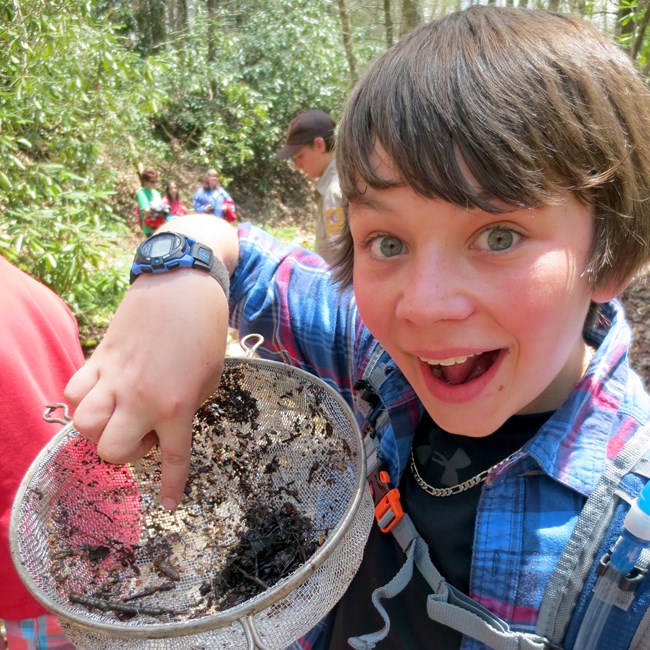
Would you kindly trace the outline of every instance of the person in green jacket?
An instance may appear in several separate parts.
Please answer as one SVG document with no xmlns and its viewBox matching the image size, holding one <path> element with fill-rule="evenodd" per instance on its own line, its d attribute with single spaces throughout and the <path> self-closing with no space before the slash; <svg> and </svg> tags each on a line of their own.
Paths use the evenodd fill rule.
<svg viewBox="0 0 650 650">
<path fill-rule="evenodd" d="M 156 187 L 159 181 L 159 177 L 158 172 L 150 168 L 146 168 L 140 173 L 140 177 L 142 188 L 136 193 L 136 200 L 137 204 L 136 211 L 139 220 L 144 234 L 149 235 L 155 231 L 156 227 L 164 222 L 164 217 L 160 224 L 157 224 L 152 205 L 162 204 L 162 196 Z"/>
</svg>

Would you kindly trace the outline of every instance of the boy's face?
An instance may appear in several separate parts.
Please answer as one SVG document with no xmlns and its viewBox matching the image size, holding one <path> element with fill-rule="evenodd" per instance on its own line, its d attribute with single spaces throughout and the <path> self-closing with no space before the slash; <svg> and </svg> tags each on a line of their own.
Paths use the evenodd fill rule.
<svg viewBox="0 0 650 650">
<path fill-rule="evenodd" d="M 320 178 L 326 169 L 329 162 L 326 156 L 326 146 L 323 138 L 316 138 L 313 143 L 304 145 L 294 154 L 294 164 L 297 169 L 301 171 L 312 180 L 316 180 Z"/>
<path fill-rule="evenodd" d="M 588 209 L 568 193 L 559 205 L 540 209 L 521 209 L 495 216 L 475 208 L 467 210 L 442 201 L 423 198 L 406 185 L 382 190 L 370 188 L 349 206 L 349 221 L 354 244 L 354 289 L 362 319 L 400 367 L 434 420 L 448 432 L 478 437 L 491 434 L 512 414 L 555 410 L 562 404 L 582 375 L 590 358 L 582 337 L 582 329 L 591 299 L 607 299 L 595 294 L 583 273 L 592 239 L 592 217 Z M 383 178 L 398 180 L 390 164 L 377 157 L 376 169 Z"/>
</svg>

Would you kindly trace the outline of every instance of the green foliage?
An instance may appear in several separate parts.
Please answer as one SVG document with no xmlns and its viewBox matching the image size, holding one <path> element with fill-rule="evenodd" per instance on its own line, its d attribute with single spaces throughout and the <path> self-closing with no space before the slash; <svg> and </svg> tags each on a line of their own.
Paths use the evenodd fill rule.
<svg viewBox="0 0 650 650">
<path fill-rule="evenodd" d="M 87 209 L 79 200 L 81 196 L 64 196 L 57 209 L 47 208 L 36 210 L 29 208 L 17 209 L 13 217 L 3 220 L 3 237 L 0 243 L 4 256 L 56 290 L 63 299 L 78 313 L 97 308 L 108 298 L 111 304 L 116 303 L 111 294 L 121 294 L 126 287 L 127 272 L 108 262 L 113 257 L 115 247 L 126 234 L 124 226 L 113 222 L 114 218 L 108 206 L 102 211 L 87 214 Z M 43 232 L 48 232 L 49 237 L 42 237 Z"/>
<path fill-rule="evenodd" d="M 337 117 L 349 88 L 346 61 L 342 52 L 337 4 L 331 0 L 242 0 L 218 3 L 216 13 L 208 17 L 205 4 L 197 1 L 191 23 L 185 33 L 168 29 L 160 21 L 170 2 L 134 3 L 122 0 L 9 0 L 0 6 L 0 252 L 51 287 L 69 303 L 89 334 L 113 312 L 125 288 L 128 264 L 115 265 L 115 248 L 129 233 L 128 225 L 113 210 L 119 170 L 134 169 L 138 163 L 161 167 L 178 143 L 197 165 L 219 167 L 225 182 L 252 178 L 261 196 L 267 190 L 278 166 L 274 153 L 289 120 L 303 108 L 318 107 Z M 152 25 L 145 12 L 156 11 L 156 25 Z M 372 46 L 364 45 L 363 53 L 371 57 Z M 163 42 L 167 33 L 173 34 L 173 41 Z"/>
<path fill-rule="evenodd" d="M 114 310 L 125 284 L 106 263 L 116 240 L 124 236 L 126 228 L 114 215 L 109 204 L 116 178 L 108 162 L 110 158 L 138 159 L 138 150 L 151 141 L 149 116 L 160 107 L 165 95 L 150 85 L 157 69 L 120 46 L 110 27 L 91 19 L 89 3 L 79 0 L 13 0 L 0 11 L 0 229 L 0 245 L 4 255 L 58 292 L 70 305 L 82 322 L 89 312 Z"/>
<path fill-rule="evenodd" d="M 201 166 L 217 166 L 226 179 L 253 176 L 258 179 L 261 193 L 265 190 L 267 180 L 276 164 L 275 151 L 291 118 L 302 109 L 321 108 L 337 118 L 349 89 L 349 77 L 342 47 L 337 3 L 327 0 L 270 0 L 263 2 L 237 2 L 239 13 L 233 13 L 230 3 L 221 3 L 219 14 L 211 21 L 203 13 L 197 17 L 190 32 L 183 37 L 183 50 L 172 51 L 167 62 L 168 73 L 166 85 L 173 100 L 160 118 L 161 130 L 182 140 Z M 365 57 L 370 58 L 377 51 L 367 45 L 363 50 Z M 208 62 L 210 42 L 215 60 Z"/>
<path fill-rule="evenodd" d="M 264 195 L 277 189 L 278 162 L 274 156 L 290 118 L 305 108 L 321 108 L 338 118 L 349 89 L 349 72 L 343 49 L 337 0 L 218 0 L 209 12 L 206 0 L 193 1 L 189 21 L 184 16 L 185 3 L 174 0 L 6 0 L 0 4 L 0 252 L 50 286 L 71 305 L 88 340 L 109 319 L 125 289 L 131 251 L 120 243 L 133 233 L 112 206 L 129 204 L 115 193 L 125 169 L 134 170 L 139 163 L 169 169 L 179 148 L 185 163 L 218 167 L 226 184 L 257 188 L 261 216 L 272 213 Z M 645 4 L 628 0 L 611 7 L 589 0 L 579 6 L 634 55 L 647 74 L 650 65 Z M 383 2 L 348 0 L 354 51 L 359 70 L 384 49 Z M 301 233 L 283 229 L 275 233 L 283 239 L 300 240 Z M 447 11 L 452 4 L 444 1 L 438 10 Z M 395 28 L 400 18 L 394 2 Z"/>
</svg>

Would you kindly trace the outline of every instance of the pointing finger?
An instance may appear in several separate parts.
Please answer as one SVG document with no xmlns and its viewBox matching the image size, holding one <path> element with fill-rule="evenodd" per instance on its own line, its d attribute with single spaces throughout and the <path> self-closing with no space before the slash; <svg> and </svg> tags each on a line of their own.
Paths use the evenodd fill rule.
<svg viewBox="0 0 650 650">
<path fill-rule="evenodd" d="M 171 510 L 177 507 L 184 495 L 184 490 L 189 472 L 192 438 L 192 416 L 184 420 L 176 420 L 158 431 L 160 441 L 161 463 L 161 504 L 166 508 Z"/>
</svg>

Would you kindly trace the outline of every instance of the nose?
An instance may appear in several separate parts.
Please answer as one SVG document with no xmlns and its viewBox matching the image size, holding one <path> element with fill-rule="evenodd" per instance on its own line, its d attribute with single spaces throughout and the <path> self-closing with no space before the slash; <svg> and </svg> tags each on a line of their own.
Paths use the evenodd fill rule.
<svg viewBox="0 0 650 650">
<path fill-rule="evenodd" d="M 455 256 L 451 253 L 437 252 L 430 252 L 426 255 L 420 255 L 408 268 L 396 307 L 396 317 L 415 324 L 432 323 L 439 321 L 461 321 L 470 317 L 477 308 L 476 283 L 472 278 L 472 271 L 459 256 Z"/>
</svg>

